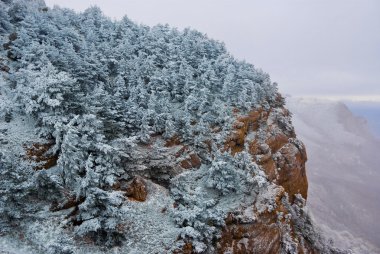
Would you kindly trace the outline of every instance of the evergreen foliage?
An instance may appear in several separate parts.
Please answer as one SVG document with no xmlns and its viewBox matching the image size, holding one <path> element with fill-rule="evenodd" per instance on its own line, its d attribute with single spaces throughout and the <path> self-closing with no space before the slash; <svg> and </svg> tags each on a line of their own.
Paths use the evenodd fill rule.
<svg viewBox="0 0 380 254">
<path fill-rule="evenodd" d="M 10 103 L 0 103 L 1 117 L 6 112 L 9 125 L 15 119 L 30 117 L 34 132 L 42 139 L 52 141 L 47 155 L 59 158 L 49 170 L 35 170 L 34 165 L 25 160 L 25 154 L 3 151 L 0 156 L 0 233 L 10 227 L 10 222 L 31 217 L 41 219 L 34 212 L 47 211 L 52 202 L 61 203 L 61 210 L 73 209 L 59 225 L 70 228 L 80 240 L 89 238 L 99 245 L 111 246 L 120 245 L 128 236 L 128 232 L 120 222 L 127 217 L 142 216 L 134 212 L 118 184 L 118 180 L 130 181 L 139 169 L 141 174 L 153 174 L 140 168 L 145 165 L 132 165 L 133 159 L 145 163 L 146 157 L 136 147 L 150 148 L 151 141 L 158 136 L 167 142 L 177 138 L 184 144 L 192 147 L 202 160 L 200 169 L 174 177 L 168 173 L 167 182 L 170 198 L 161 200 L 168 203 L 174 200 L 178 205 L 178 209 L 169 211 L 184 243 L 186 239 L 192 239 L 195 252 L 205 251 L 219 235 L 229 208 L 238 206 L 238 200 L 243 196 L 254 196 L 269 183 L 264 174 L 247 153 L 243 152 L 235 156 L 217 149 L 223 145 L 235 119 L 233 112 L 237 110 L 242 114 L 260 108 L 279 107 L 277 88 L 270 80 L 269 76 L 248 63 L 234 59 L 226 50 L 223 44 L 191 29 L 177 30 L 164 25 L 149 27 L 133 23 L 126 17 L 119 21 L 112 21 L 104 16 L 99 8 L 93 7 L 79 14 L 67 9 L 55 8 L 48 10 L 41 1 L 1 0 L 0 5 L 0 36 L 6 46 L 2 56 L 8 59 L 11 71 L 1 77 L 0 97 Z M 43 251 L 52 250 L 58 253 L 69 248 L 50 245 Z M 211 149 L 206 145 L 211 139 L 213 143 Z M 284 125 L 288 125 L 287 119 L 280 119 Z M 27 205 L 33 199 L 38 205 Z M 200 181 L 195 183 L 188 182 L 195 178 Z M 224 206 L 217 202 L 227 202 Z"/>
</svg>

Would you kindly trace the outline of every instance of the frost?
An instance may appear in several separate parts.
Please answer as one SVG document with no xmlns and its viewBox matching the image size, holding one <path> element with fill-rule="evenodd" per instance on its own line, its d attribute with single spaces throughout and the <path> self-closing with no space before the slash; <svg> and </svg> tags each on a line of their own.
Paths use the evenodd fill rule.
<svg viewBox="0 0 380 254">
<path fill-rule="evenodd" d="M 272 189 L 264 173 L 246 151 L 233 155 L 228 151 L 221 151 L 236 119 L 234 112 L 244 115 L 253 110 L 275 108 L 284 105 L 278 99 L 277 87 L 271 83 L 269 75 L 245 62 L 236 60 L 228 53 L 223 44 L 191 29 L 177 30 L 164 25 L 149 27 L 138 25 L 125 18 L 120 21 L 113 21 L 102 14 L 99 8 L 93 7 L 79 14 L 57 7 L 48 10 L 42 1 L 0 1 L 0 35 L 7 45 L 0 55 L 10 69 L 0 75 L 0 234 L 10 235 L 14 232 L 26 232 L 21 242 L 30 244 L 34 253 L 96 253 L 100 252 L 131 253 L 161 253 L 178 251 L 191 241 L 194 252 L 214 252 L 214 244 L 220 237 L 227 215 L 233 211 L 246 209 L 243 217 L 254 217 L 254 211 L 247 208 L 256 204 L 259 211 L 274 210 Z M 275 119 L 286 131 L 292 131 L 288 117 Z M 132 194 L 142 189 L 149 194 L 144 202 L 139 202 Z M 28 147 L 44 147 L 43 154 L 27 156 Z M 34 166 L 46 157 L 54 159 L 45 168 L 39 169 Z M 145 179 L 138 187 L 132 185 L 134 177 Z M 248 136 L 249 140 L 266 136 L 263 132 Z"/>
<path fill-rule="evenodd" d="M 209 170 L 208 175 L 207 183 L 208 187 L 217 189 L 224 195 L 225 195 L 231 192 L 244 192 L 249 193 L 255 185 L 262 187 L 267 181 L 264 177 L 261 171 L 256 164 L 252 163 L 252 159 L 248 153 L 242 152 L 234 157 L 228 153 L 222 153 L 224 154 L 217 153 L 213 161 Z M 244 188 L 248 186 L 248 189 Z"/>
</svg>

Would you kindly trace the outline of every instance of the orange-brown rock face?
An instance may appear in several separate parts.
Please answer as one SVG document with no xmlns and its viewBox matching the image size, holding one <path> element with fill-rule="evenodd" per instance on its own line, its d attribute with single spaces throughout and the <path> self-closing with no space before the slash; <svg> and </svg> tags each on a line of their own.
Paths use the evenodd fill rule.
<svg viewBox="0 0 380 254">
<path fill-rule="evenodd" d="M 222 234 L 222 238 L 219 249 L 218 248 L 218 253 L 224 253 L 228 251 L 231 253 L 241 254 L 252 253 L 258 253 L 265 254 L 280 253 L 281 247 L 281 232 L 278 227 L 274 223 L 270 224 L 266 221 L 248 224 L 240 223 L 231 216 L 230 221 L 227 221 L 227 225 L 224 229 Z"/>
<path fill-rule="evenodd" d="M 259 111 L 252 111 L 246 116 L 239 116 L 233 127 L 234 129 L 225 146 L 225 150 L 231 149 L 231 154 L 235 154 L 244 150 L 244 146 L 246 141 L 246 136 L 247 136 L 249 132 L 257 130 L 259 126 L 261 118 L 262 110 L 257 110 Z"/>
<path fill-rule="evenodd" d="M 238 116 L 231 137 L 226 141 L 225 150 L 230 150 L 233 155 L 244 150 L 245 146 L 248 146 L 248 151 L 253 157 L 255 162 L 263 168 L 269 180 L 284 187 L 289 196 L 290 201 L 292 202 L 295 194 L 301 194 L 303 198 L 307 199 L 307 192 L 308 184 L 305 169 L 305 165 L 307 158 L 305 148 L 301 141 L 297 140 L 293 130 L 284 129 L 280 121 L 282 117 L 288 117 L 289 112 L 283 108 L 274 112 L 271 108 L 268 112 L 261 110 L 252 111 L 246 116 Z"/>
<path fill-rule="evenodd" d="M 244 209 L 228 215 L 226 221 L 226 225 L 223 229 L 221 238 L 216 247 L 217 253 L 260 254 L 289 253 L 315 254 L 320 252 L 313 247 L 308 241 L 298 234 L 293 221 L 291 213 L 287 207 L 283 204 L 283 200 L 286 194 L 283 187 L 275 187 L 276 195 L 274 210 L 257 211 L 254 207 L 245 209 L 253 209 L 254 213 L 257 217 L 254 217 L 242 219 L 242 213 L 245 213 Z M 287 238 L 297 245 L 292 252 L 284 252 L 288 246 L 286 246 Z"/>
<path fill-rule="evenodd" d="M 48 154 L 49 149 L 54 145 L 51 141 L 47 143 L 36 143 L 29 147 L 25 146 L 24 147 L 26 151 L 26 159 L 32 162 L 39 164 L 34 167 L 35 171 L 36 170 L 48 169 L 56 165 L 58 159 L 58 155 L 52 154 Z"/>
<path fill-rule="evenodd" d="M 298 193 L 302 195 L 306 200 L 307 194 L 308 184 L 305 169 L 306 153 L 303 147 L 299 148 L 295 144 L 289 143 L 282 147 L 279 151 L 281 155 L 277 160 L 276 164 L 279 169 L 277 183 L 285 188 L 286 192 L 289 194 L 289 198 L 291 202 L 294 200 L 294 195 Z"/>
<path fill-rule="evenodd" d="M 276 196 L 275 203 L 272 208 L 264 211 L 257 211 L 253 206 L 252 216 L 246 221 L 241 221 L 241 211 L 236 211 L 229 214 L 220 240 L 217 244 L 217 253 L 258 253 L 263 254 L 282 253 L 285 248 L 284 243 L 284 234 L 299 246 L 295 249 L 297 253 L 319 253 L 307 241 L 297 234 L 289 207 L 284 205 L 283 199 L 289 200 L 291 206 L 295 201 L 296 194 L 300 194 L 306 200 L 308 185 L 305 169 L 305 165 L 307 158 L 304 146 L 296 137 L 294 131 L 285 127 L 290 125 L 281 123 L 289 118 L 289 112 L 283 108 L 266 111 L 262 110 L 251 111 L 247 116 L 237 116 L 232 134 L 226 143 L 225 148 L 233 154 L 246 150 L 250 153 L 253 159 L 265 172 L 269 181 L 276 185 Z M 246 210 L 251 208 L 243 208 Z"/>
<path fill-rule="evenodd" d="M 281 221 L 277 220 L 277 212 L 283 212 L 286 210 L 281 203 L 281 199 L 284 195 L 284 189 L 280 187 L 275 189 L 276 195 L 276 210 L 270 211 L 262 211 L 258 218 L 254 218 L 253 215 L 259 213 L 254 206 L 229 214 L 226 220 L 226 225 L 223 230 L 221 240 L 217 246 L 217 253 L 224 253 L 228 252 L 241 254 L 246 253 L 261 253 L 265 254 L 280 253 L 282 237 L 282 231 L 280 225 Z M 255 213 L 248 213 L 247 218 L 241 218 L 241 214 L 250 209 Z"/>
<path fill-rule="evenodd" d="M 132 200 L 143 202 L 146 200 L 147 196 L 148 195 L 145 181 L 142 177 L 136 176 L 127 188 L 126 192 L 126 196 L 127 196 Z"/>
<path fill-rule="evenodd" d="M 270 218 L 265 218 L 259 222 L 247 224 L 232 221 L 231 224 L 226 226 L 222 234 L 222 240 L 219 244 L 219 247 L 216 253 L 251 254 L 271 254 L 282 253 L 283 247 L 284 249 L 282 236 L 283 232 L 278 224 L 270 223 Z M 301 254 L 316 254 L 320 252 L 316 250 L 307 242 L 303 242 L 303 245 L 299 245 L 297 252 Z M 301 239 L 295 237 L 295 241 L 301 242 Z"/>
</svg>

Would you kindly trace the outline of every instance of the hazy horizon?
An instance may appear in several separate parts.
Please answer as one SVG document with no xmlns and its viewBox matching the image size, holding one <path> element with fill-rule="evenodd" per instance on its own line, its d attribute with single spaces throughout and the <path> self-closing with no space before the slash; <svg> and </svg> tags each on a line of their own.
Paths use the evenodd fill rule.
<svg viewBox="0 0 380 254">
<path fill-rule="evenodd" d="M 345 103 L 354 115 L 356 115 L 365 118 L 367 121 L 370 129 L 375 136 L 379 139 L 380 139 L 380 102 L 364 102 L 346 101 Z"/>
</svg>

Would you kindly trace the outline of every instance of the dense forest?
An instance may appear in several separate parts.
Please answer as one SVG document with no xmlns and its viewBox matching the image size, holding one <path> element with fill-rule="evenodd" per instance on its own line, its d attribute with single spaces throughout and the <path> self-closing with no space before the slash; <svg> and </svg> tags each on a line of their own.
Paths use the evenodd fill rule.
<svg viewBox="0 0 380 254">
<path fill-rule="evenodd" d="M 223 43 L 210 39 L 204 34 L 190 29 L 178 30 L 165 25 L 150 27 L 136 24 L 126 17 L 119 21 L 114 21 L 104 16 L 99 8 L 93 7 L 79 14 L 71 10 L 57 7 L 50 9 L 41 1 L 0 0 L 0 36 L 3 46 L 0 57 L 0 133 L 0 215 L 0 234 L 7 235 L 19 229 L 36 249 L 43 253 L 74 253 L 73 241 L 90 242 L 102 248 L 121 246 L 129 253 L 163 253 L 187 247 L 190 240 L 194 252 L 211 251 L 221 232 L 228 211 L 238 206 L 243 195 L 257 196 L 264 190 L 271 190 L 271 184 L 264 172 L 242 148 L 236 153 L 223 149 L 236 119 L 236 112 L 243 115 L 256 110 L 275 112 L 277 123 L 288 136 L 294 135 L 289 118 L 278 113 L 284 104 L 269 76 L 251 64 L 234 59 L 228 52 Z M 122 185 L 128 183 L 130 187 L 137 183 L 140 175 L 169 191 L 168 196 L 157 198 L 157 202 L 174 208 L 162 209 L 163 218 L 157 217 L 154 207 L 160 205 L 150 203 L 143 207 L 126 199 Z M 200 157 L 191 156 L 193 165 L 197 164 L 198 170 L 171 172 L 169 155 L 163 159 L 171 146 L 184 144 Z M 284 236 L 284 249 L 292 253 L 297 249 L 289 234 Z M 269 196 L 267 202 L 261 200 L 258 209 L 273 209 L 274 202 Z M 257 139 L 265 137 L 266 133 L 257 131 Z M 152 235 L 142 230 L 153 227 Z M 159 247 L 167 250 L 147 251 Z M 151 192 L 164 193 L 161 189 L 153 191 L 149 186 Z M 47 240 L 43 245 L 39 237 Z M 148 169 L 144 168 L 145 163 L 151 165 Z M 168 161 L 160 164 L 153 161 Z"/>
</svg>

